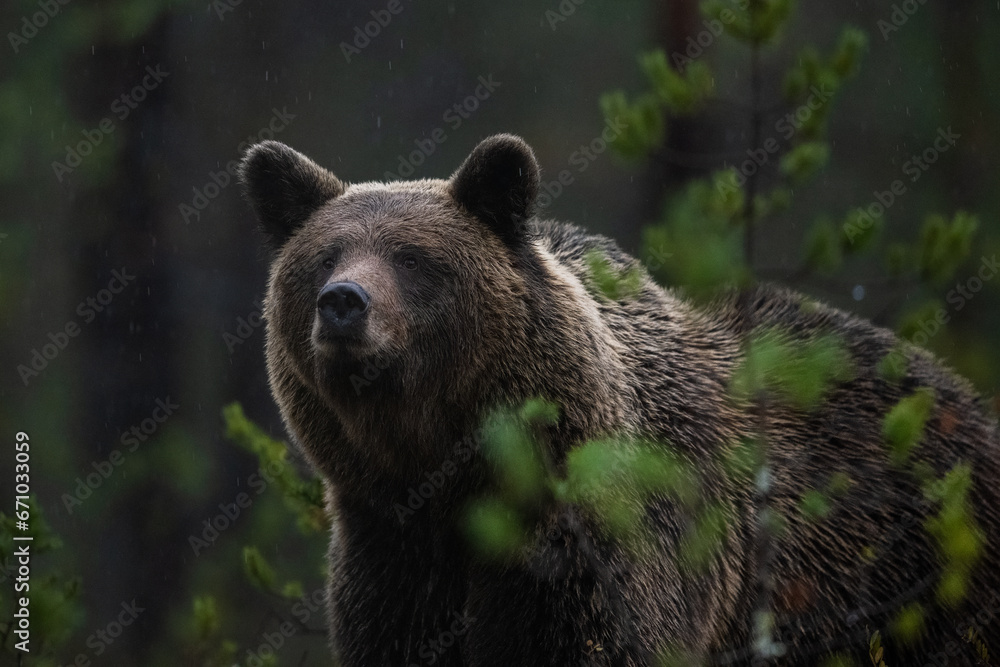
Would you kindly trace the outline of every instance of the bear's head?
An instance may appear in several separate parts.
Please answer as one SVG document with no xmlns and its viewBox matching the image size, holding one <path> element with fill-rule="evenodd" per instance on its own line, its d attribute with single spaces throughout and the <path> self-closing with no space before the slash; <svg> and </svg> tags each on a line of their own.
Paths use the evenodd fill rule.
<svg viewBox="0 0 1000 667">
<path fill-rule="evenodd" d="M 341 439 L 395 467 L 440 459 L 440 448 L 473 432 L 486 409 L 541 394 L 557 400 L 561 385 L 588 384 L 587 375 L 604 373 L 590 358 L 604 353 L 602 338 L 580 328 L 598 326 L 596 310 L 579 287 L 539 246 L 530 226 L 539 185 L 539 169 L 530 147 L 518 137 L 497 134 L 479 144 L 450 179 L 348 185 L 303 155 L 273 140 L 251 147 L 243 161 L 241 177 L 273 254 L 266 305 L 268 367 L 273 391 L 293 434 L 308 450 L 337 445 L 314 441 Z M 323 412 L 331 414 L 327 434 L 301 432 Z M 313 451 L 313 461 L 330 457 Z"/>
</svg>

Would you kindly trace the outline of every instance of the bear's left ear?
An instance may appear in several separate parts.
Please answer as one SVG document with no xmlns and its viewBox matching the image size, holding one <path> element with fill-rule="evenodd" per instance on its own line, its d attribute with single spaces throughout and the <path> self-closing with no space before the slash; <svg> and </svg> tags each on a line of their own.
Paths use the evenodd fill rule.
<svg viewBox="0 0 1000 667">
<path fill-rule="evenodd" d="M 329 200 L 342 195 L 346 188 L 337 177 L 302 154 L 279 142 L 265 141 L 251 147 L 245 155 L 240 166 L 240 177 L 246 195 L 253 207 L 272 250 L 278 250 L 309 217 L 312 213 Z"/>
<path fill-rule="evenodd" d="M 508 134 L 500 134 L 488 138 L 479 143 L 452 177 L 449 186 L 453 198 L 475 216 L 484 222 L 510 247 L 515 247 L 527 238 L 526 222 L 533 214 L 539 187 L 539 167 L 531 149 L 522 138 Z"/>
</svg>

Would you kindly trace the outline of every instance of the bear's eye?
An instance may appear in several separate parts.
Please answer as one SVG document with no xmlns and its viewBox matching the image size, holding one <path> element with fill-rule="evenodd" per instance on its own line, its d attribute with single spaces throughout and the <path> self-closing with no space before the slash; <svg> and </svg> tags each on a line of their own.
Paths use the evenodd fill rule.
<svg viewBox="0 0 1000 667">
<path fill-rule="evenodd" d="M 401 259 L 400 264 L 402 267 L 408 270 L 416 270 L 418 267 L 418 262 L 417 258 L 413 255 L 406 255 Z"/>
<path fill-rule="evenodd" d="M 327 270 L 332 270 L 335 266 L 335 260 L 332 258 L 327 258 L 323 260 L 322 267 Z"/>
</svg>

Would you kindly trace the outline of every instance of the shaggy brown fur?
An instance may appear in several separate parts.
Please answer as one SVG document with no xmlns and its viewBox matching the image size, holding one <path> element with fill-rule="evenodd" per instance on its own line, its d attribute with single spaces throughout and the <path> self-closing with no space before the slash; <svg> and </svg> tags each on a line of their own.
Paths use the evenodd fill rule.
<svg viewBox="0 0 1000 667">
<path fill-rule="evenodd" d="M 274 251 L 266 304 L 268 365 L 272 389 L 293 438 L 326 481 L 335 527 L 330 550 L 331 638 L 344 666 L 413 665 L 647 665 L 665 648 L 688 650 L 693 663 L 751 664 L 753 613 L 758 604 L 758 523 L 752 485 L 723 472 L 723 455 L 759 426 L 765 434 L 774 478 L 769 500 L 787 526 L 774 545 L 772 609 L 787 655 L 773 664 L 810 665 L 837 651 L 865 661 L 868 631 L 888 628 L 901 606 L 915 600 L 927 602 L 924 642 L 909 649 L 886 640 L 888 665 L 973 665 L 972 651 L 959 637 L 970 625 L 1000 655 L 1000 449 L 996 425 L 968 385 L 919 349 L 908 347 L 909 369 L 901 383 L 886 382 L 875 368 L 897 342 L 890 332 L 782 289 L 761 286 L 699 309 L 644 276 L 640 295 L 614 302 L 590 292 L 586 252 L 598 248 L 621 270 L 637 264 L 606 239 L 531 217 L 540 175 L 532 151 L 517 137 L 501 135 L 482 142 L 451 179 L 348 185 L 284 145 L 269 141 L 250 149 L 242 177 Z M 489 410 L 540 396 L 560 406 L 560 422 L 549 432 L 548 445 L 557 467 L 574 445 L 605 435 L 639 436 L 670 444 L 697 466 L 704 502 L 723 507 L 729 522 L 720 555 L 698 576 L 682 570 L 675 555 L 692 518 L 689 511 L 662 497 L 647 507 L 656 536 L 655 552 L 636 558 L 597 531 L 592 518 L 577 506 L 546 506 L 539 517 L 535 547 L 519 561 L 500 566 L 474 559 L 457 525 L 467 500 L 493 484 L 488 464 L 467 444 Z M 987 543 L 967 604 L 950 612 L 934 602 L 939 560 L 922 522 L 932 511 L 912 475 L 891 467 L 881 432 L 887 410 L 919 387 L 934 387 L 937 403 L 916 456 L 929 461 L 939 476 L 963 460 L 974 465 L 972 502 Z M 844 339 L 854 363 L 853 379 L 834 386 L 816 411 L 743 405 L 729 397 L 729 383 L 753 326 L 776 325 L 801 340 L 833 332 Z M 319 291 L 332 284 L 358 286 L 371 298 L 361 333 L 348 335 L 316 309 Z M 839 471 L 854 482 L 823 521 L 803 520 L 798 504 L 808 490 L 823 487 Z M 451 470 L 423 507 L 400 516 L 408 493 L 440 469 Z"/>
</svg>

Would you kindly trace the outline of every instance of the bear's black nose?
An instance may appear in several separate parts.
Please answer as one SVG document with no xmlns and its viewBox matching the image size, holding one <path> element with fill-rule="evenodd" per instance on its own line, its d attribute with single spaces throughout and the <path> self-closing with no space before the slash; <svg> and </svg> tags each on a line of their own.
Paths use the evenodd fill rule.
<svg viewBox="0 0 1000 667">
<path fill-rule="evenodd" d="M 365 290 L 359 285 L 353 282 L 347 281 L 328 284 L 321 289 L 317 301 L 317 309 L 324 322 L 334 335 L 348 336 L 358 333 L 360 325 L 363 321 L 370 305 L 371 299 Z"/>
</svg>

